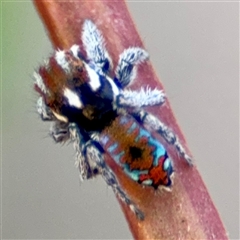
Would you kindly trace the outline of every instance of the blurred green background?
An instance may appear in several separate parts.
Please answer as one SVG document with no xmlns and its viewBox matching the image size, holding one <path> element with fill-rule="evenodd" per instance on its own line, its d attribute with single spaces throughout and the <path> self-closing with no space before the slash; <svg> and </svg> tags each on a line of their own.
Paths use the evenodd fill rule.
<svg viewBox="0 0 240 240">
<path fill-rule="evenodd" d="M 1 2 L 2 40 L 2 93 L 2 218 L 2 239 L 127 239 L 132 238 L 118 204 L 112 192 L 100 178 L 80 183 L 77 171 L 74 167 L 74 151 L 72 146 L 57 146 L 48 135 L 49 124 L 41 122 L 35 108 L 37 96 L 33 90 L 33 72 L 45 58 L 51 54 L 52 48 L 39 18 L 31 2 L 6 2 Z M 222 218 L 231 239 L 239 239 L 239 127 L 238 123 L 239 111 L 238 105 L 239 75 L 238 59 L 239 55 L 239 3 L 215 2 L 128 2 L 129 7 L 155 68 L 163 83 L 179 123 L 185 135 L 198 167 Z"/>
</svg>

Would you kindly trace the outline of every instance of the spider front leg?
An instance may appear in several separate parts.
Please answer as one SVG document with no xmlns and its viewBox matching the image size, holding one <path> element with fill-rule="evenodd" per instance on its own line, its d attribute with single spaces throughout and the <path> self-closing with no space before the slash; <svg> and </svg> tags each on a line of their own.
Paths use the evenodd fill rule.
<svg viewBox="0 0 240 240">
<path fill-rule="evenodd" d="M 111 59 L 104 45 L 104 40 L 102 35 L 94 23 L 90 20 L 85 20 L 84 24 L 83 25 L 82 37 L 82 41 L 86 51 L 89 60 L 93 62 L 97 67 L 101 69 L 103 73 L 107 73 L 110 70 L 111 66 Z"/>
<path fill-rule="evenodd" d="M 141 109 L 142 110 L 135 110 L 133 114 L 137 121 L 138 121 L 143 124 L 146 128 L 152 130 L 150 131 L 155 131 L 159 133 L 167 142 L 175 147 L 180 156 L 181 156 L 186 160 L 189 165 L 192 165 L 193 163 L 192 159 L 191 158 L 186 152 L 186 151 L 183 147 L 179 141 L 178 137 L 176 136 L 172 130 L 161 121 L 157 118 L 151 114 Z"/>
<path fill-rule="evenodd" d="M 103 152 L 97 146 L 97 144 L 90 144 L 86 149 L 86 153 L 89 159 L 96 162 L 99 168 L 99 172 L 102 176 L 106 183 L 112 188 L 114 192 L 124 203 L 128 205 L 128 206 L 133 212 L 137 217 L 140 220 L 144 220 L 144 215 L 128 197 L 126 193 L 123 191 L 116 178 L 114 174 L 111 170 L 106 164 L 103 157 Z"/>
</svg>

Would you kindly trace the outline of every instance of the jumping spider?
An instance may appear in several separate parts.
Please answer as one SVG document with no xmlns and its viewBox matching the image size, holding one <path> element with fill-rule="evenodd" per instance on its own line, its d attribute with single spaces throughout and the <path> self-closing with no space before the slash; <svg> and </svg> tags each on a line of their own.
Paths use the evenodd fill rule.
<svg viewBox="0 0 240 240">
<path fill-rule="evenodd" d="M 176 136 L 163 122 L 143 109 L 143 107 L 164 104 L 165 98 L 163 91 L 156 89 L 142 88 L 138 91 L 127 90 L 126 88 L 134 79 L 136 75 L 136 66 L 148 59 L 148 53 L 140 47 L 131 47 L 125 50 L 120 54 L 114 78 L 110 77 L 109 72 L 112 68 L 112 62 L 106 49 L 102 35 L 94 23 L 90 20 L 85 20 L 83 25 L 82 40 L 87 57 L 85 58 L 78 45 L 74 45 L 68 50 L 59 50 L 34 73 L 35 80 L 35 89 L 40 95 L 37 105 L 37 109 L 42 119 L 54 122 L 49 132 L 56 142 L 74 141 L 74 147 L 77 153 L 76 160 L 82 179 L 88 179 L 100 174 L 106 182 L 120 198 L 136 215 L 140 220 L 144 220 L 144 215 L 122 189 L 112 171 L 104 160 L 104 153 L 108 153 L 122 168 L 125 174 L 137 182 L 154 188 L 163 187 L 170 188 L 173 171 L 172 163 L 163 145 L 151 135 L 151 131 L 157 132 L 170 144 L 174 145 L 178 153 L 190 164 L 192 162 Z"/>
</svg>

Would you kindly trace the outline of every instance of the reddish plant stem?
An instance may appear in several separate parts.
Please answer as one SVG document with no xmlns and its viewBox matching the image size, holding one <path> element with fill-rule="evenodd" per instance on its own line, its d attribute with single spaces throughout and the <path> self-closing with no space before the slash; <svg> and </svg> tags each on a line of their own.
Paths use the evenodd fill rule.
<svg viewBox="0 0 240 240">
<path fill-rule="evenodd" d="M 228 238 L 218 213 L 211 199 L 196 167 L 189 167 L 184 160 L 179 158 L 174 148 L 170 146 L 166 146 L 170 156 L 174 160 L 175 178 L 172 192 L 155 192 L 152 188 L 148 187 L 144 188 L 127 177 L 123 173 L 109 156 L 106 160 L 108 164 L 116 174 L 123 189 L 145 214 L 145 220 L 140 222 L 133 214 L 126 205 L 119 201 L 121 205 L 133 235 L 135 239 L 219 239 L 223 240 Z M 91 19 L 96 24 L 103 34 L 106 41 L 106 46 L 113 60 L 113 64 L 116 66 L 119 54 L 126 48 L 132 46 L 143 46 L 142 42 L 136 30 L 124 1 L 120 0 L 112 2 L 110 1 L 78 1 L 68 2 L 35 0 L 34 4 L 48 32 L 50 38 L 55 49 L 67 49 L 74 44 L 81 44 L 81 32 L 82 24 L 85 19 Z M 152 88 L 164 89 L 162 85 L 158 79 L 150 63 L 144 63 L 144 67 L 139 68 L 137 79 L 131 88 L 136 89 L 146 85 Z M 178 136 L 183 145 L 187 148 L 184 138 L 173 114 L 168 101 L 161 108 L 152 106 L 149 110 L 164 121 Z"/>
</svg>

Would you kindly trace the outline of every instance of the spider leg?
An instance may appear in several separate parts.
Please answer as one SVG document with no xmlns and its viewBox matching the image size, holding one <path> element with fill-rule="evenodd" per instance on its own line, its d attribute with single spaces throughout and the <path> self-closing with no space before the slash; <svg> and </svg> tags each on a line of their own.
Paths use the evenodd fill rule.
<svg viewBox="0 0 240 240">
<path fill-rule="evenodd" d="M 148 59 L 148 54 L 144 49 L 137 47 L 132 47 L 127 49 L 120 55 L 118 65 L 117 65 L 115 73 L 116 75 L 114 80 L 119 87 L 123 88 L 130 84 L 131 82 L 135 77 L 137 72 L 136 71 L 136 65 L 141 63 Z"/>
<path fill-rule="evenodd" d="M 164 103 L 165 101 L 165 95 L 163 91 L 156 89 L 152 90 L 148 88 L 145 89 L 143 88 L 142 87 L 140 91 L 136 91 L 126 90 L 122 91 L 117 97 L 117 106 L 124 107 L 131 107 L 138 108 L 146 106 L 160 105 Z"/>
<path fill-rule="evenodd" d="M 51 121 L 55 119 L 53 114 L 50 108 L 46 106 L 42 97 L 40 97 L 37 101 L 37 110 L 39 114 L 43 121 Z"/>
<path fill-rule="evenodd" d="M 85 154 L 85 142 L 78 128 L 75 124 L 71 124 L 64 122 L 59 121 L 55 120 L 50 129 L 50 135 L 52 136 L 56 143 L 60 143 L 59 142 L 63 143 L 69 140 L 71 140 L 75 143 L 73 145 L 76 152 L 76 159 L 75 164 L 76 166 L 79 170 L 81 180 L 92 178 L 94 174 L 94 167 L 90 165 L 87 158 Z"/>
<path fill-rule="evenodd" d="M 176 136 L 172 130 L 161 121 L 153 115 L 141 109 L 142 110 L 137 109 L 139 110 L 135 110 L 133 114 L 137 121 L 138 121 L 143 124 L 146 128 L 152 130 L 150 131 L 155 131 L 159 133 L 167 142 L 175 147 L 180 156 L 182 156 L 190 166 L 194 163 L 193 162 L 191 158 L 186 152 L 186 151 L 179 141 L 178 137 Z"/>
<path fill-rule="evenodd" d="M 86 154 L 89 159 L 96 162 L 99 168 L 99 171 L 106 183 L 110 186 L 111 186 L 115 194 L 125 203 L 126 203 L 133 212 L 138 218 L 139 220 L 143 220 L 144 219 L 144 215 L 128 197 L 124 191 L 123 191 L 118 182 L 114 174 L 111 170 L 106 164 L 104 160 L 102 151 L 98 148 L 96 144 L 95 144 L 90 143 L 86 148 Z"/>
<path fill-rule="evenodd" d="M 52 123 L 52 124 L 50 128 L 50 134 L 56 143 L 63 143 L 69 140 L 70 138 L 69 127 L 69 123 L 63 122 L 56 120 Z"/>
<path fill-rule="evenodd" d="M 94 23 L 90 20 L 86 20 L 83 24 L 82 37 L 82 41 L 87 54 L 89 60 L 93 62 L 97 67 L 101 68 L 104 73 L 107 73 L 110 69 L 112 64 L 110 63 L 112 62 L 110 57 L 105 47 L 104 40 L 102 35 Z"/>
<path fill-rule="evenodd" d="M 91 162 L 91 165 L 88 158 L 86 154 L 86 148 L 87 146 L 80 129 L 74 124 L 70 124 L 69 129 L 69 131 L 71 139 L 74 143 L 73 145 L 76 152 L 76 160 L 75 164 L 76 166 L 79 170 L 81 179 L 83 180 L 91 178 L 95 176 L 97 172 L 96 171 L 97 166 L 96 165 L 94 162 Z"/>
</svg>

